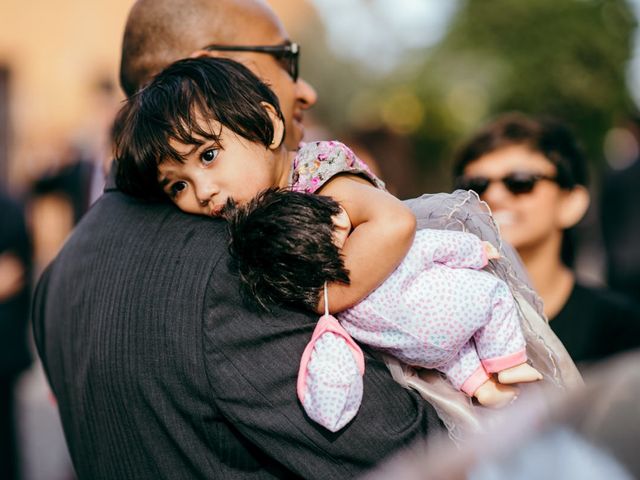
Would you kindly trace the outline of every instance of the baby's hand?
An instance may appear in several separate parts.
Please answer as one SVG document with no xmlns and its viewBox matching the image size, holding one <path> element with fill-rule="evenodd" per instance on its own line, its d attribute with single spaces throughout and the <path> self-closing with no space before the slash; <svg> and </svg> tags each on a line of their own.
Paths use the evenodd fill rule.
<svg viewBox="0 0 640 480">
<path fill-rule="evenodd" d="M 486 241 L 482 241 L 483 245 L 484 251 L 486 255 L 489 260 L 497 259 L 501 258 L 501 256 L 498 250 L 490 243 Z"/>
</svg>

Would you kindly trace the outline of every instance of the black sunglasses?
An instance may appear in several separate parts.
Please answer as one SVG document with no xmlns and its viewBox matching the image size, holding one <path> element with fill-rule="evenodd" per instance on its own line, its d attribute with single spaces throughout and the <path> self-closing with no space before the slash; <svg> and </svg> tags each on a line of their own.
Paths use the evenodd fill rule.
<svg viewBox="0 0 640 480">
<path fill-rule="evenodd" d="M 498 179 L 491 179 L 487 177 L 479 176 L 471 177 L 461 176 L 456 179 L 455 184 L 455 189 L 471 190 L 475 191 L 478 195 L 482 195 L 488 188 L 491 183 L 497 181 L 502 182 L 507 189 L 514 195 L 530 193 L 535 187 L 538 181 L 542 180 L 546 180 L 558 183 L 558 177 L 527 172 L 513 172 L 503 177 Z"/>
<path fill-rule="evenodd" d="M 271 46 L 249 46 L 227 45 L 210 45 L 203 47 L 204 50 L 211 51 L 224 51 L 247 52 L 253 52 L 270 54 L 278 60 L 294 81 L 297 81 L 299 73 L 299 63 L 300 47 L 298 43 L 287 42 L 283 44 Z"/>
</svg>

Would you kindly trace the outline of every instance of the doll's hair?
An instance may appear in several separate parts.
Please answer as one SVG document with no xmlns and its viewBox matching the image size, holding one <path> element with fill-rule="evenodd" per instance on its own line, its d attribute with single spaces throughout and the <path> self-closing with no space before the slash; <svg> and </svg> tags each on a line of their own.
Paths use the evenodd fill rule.
<svg viewBox="0 0 640 480">
<path fill-rule="evenodd" d="M 274 131 L 273 123 L 262 103 L 266 102 L 274 107 L 279 118 L 284 121 L 276 95 L 246 67 L 230 59 L 203 57 L 194 59 L 186 59 L 173 63 L 153 78 L 151 82 L 129 98 L 118 114 L 114 128 L 116 167 L 116 182 L 119 189 L 128 194 L 147 199 L 160 199 L 166 197 L 157 181 L 158 165 L 165 161 L 185 162 L 184 157 L 170 145 L 171 140 L 197 147 L 209 140 L 219 145 L 220 126 L 214 126 L 213 122 L 217 122 L 247 140 L 261 144 L 268 148 L 273 141 Z"/>
<path fill-rule="evenodd" d="M 330 197 L 276 189 L 268 189 L 257 195 L 253 200 L 242 206 L 235 205 L 230 201 L 225 209 L 225 218 L 228 222 L 230 237 L 229 249 L 238 269 L 243 293 L 247 298 L 255 300 L 261 307 L 268 309 L 269 304 L 299 306 L 315 310 L 325 281 L 349 284 L 349 276 L 338 248 L 333 242 L 334 225 L 332 217 L 340 212 L 340 205 Z"/>
</svg>

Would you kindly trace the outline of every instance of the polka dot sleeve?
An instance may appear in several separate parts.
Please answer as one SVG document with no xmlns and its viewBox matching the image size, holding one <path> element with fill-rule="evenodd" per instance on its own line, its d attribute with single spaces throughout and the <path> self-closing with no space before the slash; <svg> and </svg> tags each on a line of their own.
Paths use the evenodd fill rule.
<svg viewBox="0 0 640 480">
<path fill-rule="evenodd" d="M 487 256 L 482 241 L 476 236 L 470 233 L 454 231 L 436 230 L 423 230 L 424 240 L 421 244 L 423 258 L 426 264 L 437 263 L 443 264 L 453 268 L 464 268 L 481 269 L 487 265 Z"/>
</svg>

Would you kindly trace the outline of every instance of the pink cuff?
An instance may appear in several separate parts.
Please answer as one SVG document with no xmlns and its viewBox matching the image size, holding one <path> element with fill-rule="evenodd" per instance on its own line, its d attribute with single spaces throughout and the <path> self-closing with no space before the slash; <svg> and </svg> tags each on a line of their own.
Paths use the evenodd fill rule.
<svg viewBox="0 0 640 480">
<path fill-rule="evenodd" d="M 324 334 L 330 332 L 342 337 L 349 348 L 352 352 L 358 369 L 363 376 L 365 368 L 364 356 L 362 350 L 344 328 L 340 324 L 336 318 L 331 315 L 323 315 L 318 322 L 315 328 L 310 341 L 305 348 L 302 355 L 297 380 L 297 394 L 300 401 L 304 402 L 304 395 L 306 388 L 307 367 L 317 340 Z"/>
<path fill-rule="evenodd" d="M 473 395 L 478 388 L 490 378 L 489 376 L 481 365 L 462 385 L 459 389 L 469 396 L 473 396 Z"/>
<path fill-rule="evenodd" d="M 527 360 L 526 349 L 525 349 L 509 355 L 488 359 L 480 360 L 487 372 L 492 373 L 497 372 L 525 363 Z"/>
</svg>

